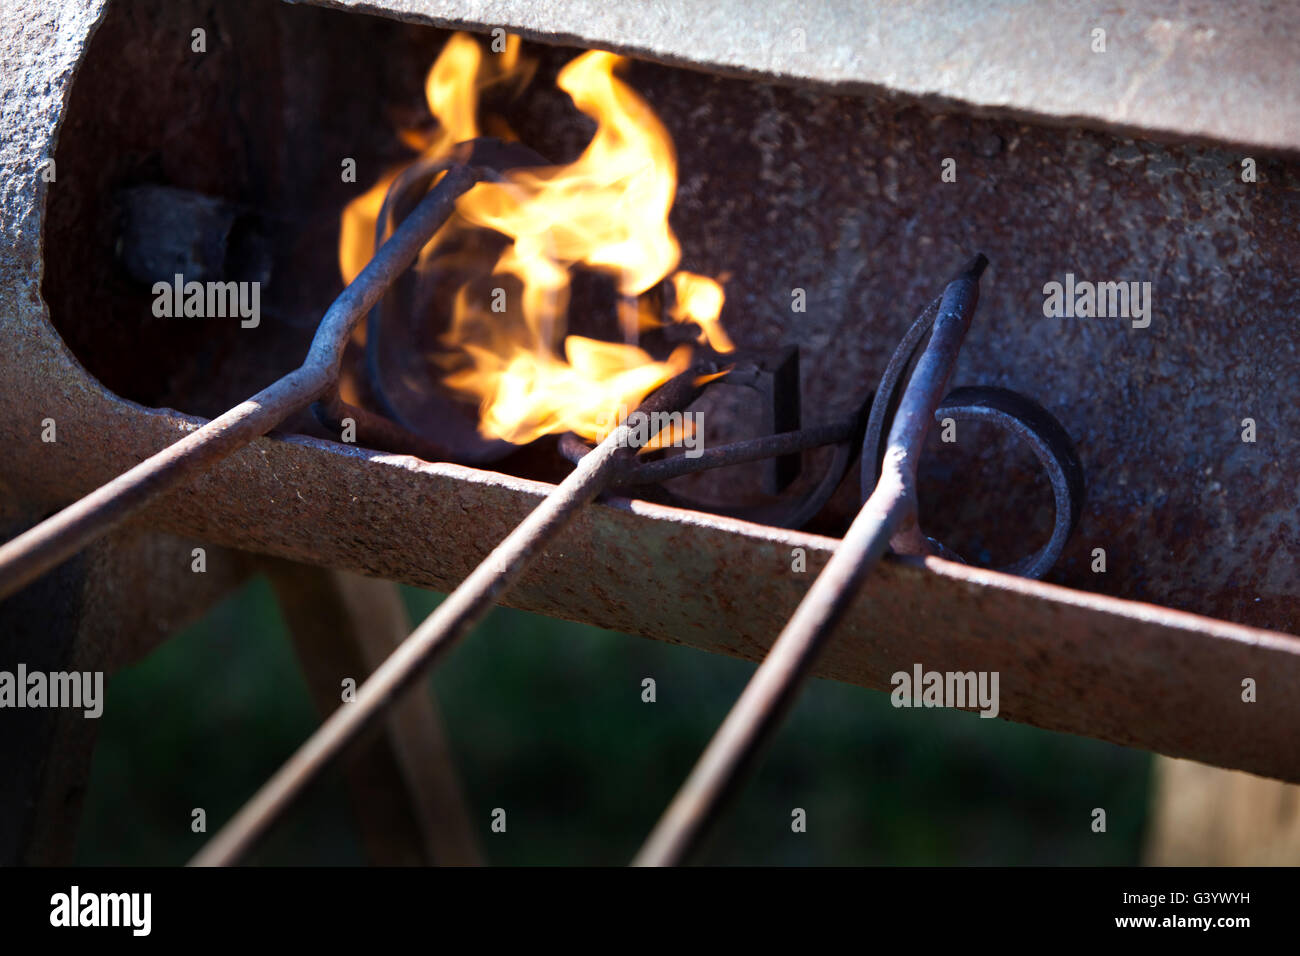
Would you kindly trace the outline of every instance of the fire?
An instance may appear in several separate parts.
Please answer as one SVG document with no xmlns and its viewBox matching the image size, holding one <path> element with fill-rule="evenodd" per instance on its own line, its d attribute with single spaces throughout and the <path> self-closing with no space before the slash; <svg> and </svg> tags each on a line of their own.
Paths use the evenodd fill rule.
<svg viewBox="0 0 1300 956">
<path fill-rule="evenodd" d="M 716 350 L 722 352 L 732 351 L 735 347 L 718 320 L 724 300 L 723 289 L 718 282 L 708 277 L 684 271 L 678 271 L 672 277 L 676 295 L 676 304 L 673 310 L 673 316 L 680 321 L 694 322 L 701 327 L 700 342 L 706 342 Z"/>
<path fill-rule="evenodd" d="M 689 366 L 691 349 L 685 345 L 659 361 L 634 343 L 639 331 L 660 321 L 638 297 L 669 277 L 675 294 L 670 319 L 699 326 L 699 341 L 723 352 L 733 347 L 718 319 L 725 298 L 720 283 L 705 276 L 676 270 L 682 251 L 667 221 L 677 191 L 676 157 L 671 138 L 649 105 L 616 75 L 623 58 L 596 50 L 577 57 L 559 73 L 557 84 L 598 127 L 583 153 L 572 164 L 512 170 L 501 182 L 482 182 L 459 199 L 456 215 L 429 244 L 420 261 L 437 269 L 439 249 L 467 230 L 488 230 L 510 240 L 489 273 L 465 284 L 456 296 L 447 333 L 444 384 L 480 404 L 479 430 L 486 437 L 522 444 L 547 434 L 571 431 L 598 440 L 618 409 L 635 408 L 648 393 Z M 480 136 L 477 108 L 479 92 L 494 82 L 525 82 L 532 71 L 519 55 L 518 37 L 510 37 L 504 52 L 485 56 L 466 34 L 455 34 L 432 67 L 426 83 L 426 99 L 438 129 L 424 137 L 406 136 L 425 158 L 445 156 L 454 145 Z M 565 333 L 571 273 L 581 267 L 610 275 L 625 303 L 620 313 L 626 341 L 614 344 Z M 345 209 L 340 234 L 340 265 L 345 281 L 355 276 L 372 254 L 375 225 L 383 198 L 398 169 Z"/>
<path fill-rule="evenodd" d="M 489 86 L 512 79 L 527 82 L 533 68 L 520 59 L 520 39 L 516 36 L 507 37 L 504 51 L 484 61 L 479 45 L 466 34 L 457 33 L 450 38 L 426 78 L 424 98 L 437 125 L 432 132 L 412 130 L 402 131 L 402 141 L 420 153 L 423 159 L 434 159 L 447 155 L 455 144 L 477 138 L 480 134 L 476 116 L 479 92 Z M 388 171 L 368 192 L 346 206 L 341 218 L 339 247 L 340 269 L 344 282 L 349 283 L 359 274 L 373 254 L 376 223 L 386 192 L 405 166 Z"/>
</svg>

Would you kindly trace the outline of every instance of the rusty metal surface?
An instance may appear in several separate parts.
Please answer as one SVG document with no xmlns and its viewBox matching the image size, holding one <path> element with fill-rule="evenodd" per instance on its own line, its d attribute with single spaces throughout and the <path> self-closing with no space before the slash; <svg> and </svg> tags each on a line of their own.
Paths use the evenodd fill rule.
<svg viewBox="0 0 1300 956">
<path fill-rule="evenodd" d="M 891 674 L 918 662 L 937 670 L 999 669 L 1003 718 L 1286 779 L 1300 781 L 1300 744 L 1292 730 L 1300 716 L 1300 639 L 930 560 L 927 571 L 895 561 L 881 566 L 847 616 L 843 631 L 829 648 L 815 674 L 886 691 Z M 237 454 L 192 490 L 178 493 L 149 516 L 158 523 L 248 548 L 443 590 L 451 588 L 538 502 L 548 486 L 495 474 L 299 440 L 262 440 Z M 525 609 L 754 660 L 760 659 L 835 545 L 831 539 L 704 517 L 643 503 L 589 508 L 523 578 L 507 603 Z M 1241 679 L 1252 676 L 1269 690 L 1255 705 L 1241 703 Z M 808 573 L 791 571 L 795 548 L 806 549 Z M 166 421 L 152 422 L 160 439 Z"/>
<path fill-rule="evenodd" d="M 1300 491 L 1290 477 L 1300 446 L 1293 394 L 1299 333 L 1292 309 L 1300 290 L 1300 170 L 1294 162 L 1259 160 L 1260 183 L 1241 183 L 1239 154 L 1201 147 L 1156 145 L 1073 129 L 1064 131 L 755 84 L 641 62 L 628 75 L 658 110 L 677 143 L 681 183 L 674 218 L 688 269 L 731 274 L 725 318 L 739 345 L 757 350 L 800 344 L 806 422 L 812 426 L 850 415 L 885 366 L 889 348 L 930 293 L 925 276 L 951 271 L 967 248 L 982 247 L 991 257 L 983 303 L 953 383 L 1006 386 L 1039 400 L 1074 437 L 1090 490 L 1081 523 L 1051 581 L 1266 627 L 1299 630 Z M 61 180 L 50 201 L 45 287 L 56 327 L 98 377 L 130 399 L 213 415 L 295 366 L 311 334 L 285 317 L 252 331 L 152 320 L 148 300 L 122 291 L 110 240 L 94 229 L 116 184 L 161 168 L 170 181 L 264 208 L 268 218 L 301 224 L 303 253 L 293 268 L 328 301 L 338 282 L 330 254 L 337 232 L 319 229 L 388 162 L 404 156 L 393 135 L 395 116 L 417 117 L 421 79 L 444 34 L 391 21 L 257 0 L 234 0 L 213 10 L 192 0 L 114 5 L 86 64 L 59 147 Z M 1007 475 L 1003 448 L 964 422 L 957 442 L 927 452 L 920 490 L 932 534 L 960 554 L 997 564 L 1024 552 L 1023 516 L 1036 514 L 1043 489 L 1035 461 Z M 1068 273 L 1095 281 L 1150 281 L 1155 305 L 1150 328 L 1134 329 L 1123 319 L 1050 319 L 1043 316 L 1043 285 Z M 571 155 L 590 134 L 552 80 L 572 52 L 542 47 L 534 93 L 505 108 L 507 121 L 528 141 L 553 156 Z M 215 42 L 201 64 L 186 69 L 182 54 L 148 54 L 197 18 L 213 17 Z M 23 433 L 48 498 L 67 501 L 67 450 L 37 446 Z M 351 96 L 331 66 L 344 47 L 374 59 Z M 848 482 L 818 531 L 840 534 L 857 505 Z M 198 108 L 225 78 L 238 109 L 228 123 Z M 344 188 L 322 152 L 358 155 L 361 183 Z M 727 429 L 728 412 L 709 405 L 712 443 L 753 434 Z M 16 428 L 36 414 L 15 377 Z M 118 123 L 119 104 L 146 96 L 162 98 Z M 268 97 L 252 63 L 280 78 L 280 94 Z M 552 480 L 562 473 L 556 458 L 523 473 Z M 1248 416 L 1259 424 L 1258 443 L 1240 441 L 1240 422 Z M 151 77 L 173 70 L 192 81 L 160 87 Z M 942 159 L 955 159 L 958 181 L 940 182 Z M 1093 549 L 1106 549 L 1107 572 L 1093 573 Z M 807 312 L 790 310 L 794 289 L 807 293 Z M 592 335 L 591 317 L 578 308 L 574 325 Z M 1051 530 L 1050 507 L 1042 507 L 1042 541 Z"/>
<path fill-rule="evenodd" d="M 680 232 L 696 270 L 730 269 L 741 342 L 758 348 L 796 337 L 805 346 L 808 423 L 828 420 L 883 368 L 886 350 L 923 299 L 925 275 L 953 265 L 957 248 L 979 239 L 994 263 L 956 381 L 991 381 L 1037 396 L 1077 438 L 1093 496 L 1057 581 L 1295 630 L 1297 569 L 1294 392 L 1297 213 L 1295 166 L 1261 163 L 1264 181 L 1250 189 L 1236 181 L 1237 156 L 1212 150 L 1128 142 L 1089 132 L 1048 130 L 639 66 L 633 77 L 664 112 L 681 154 Z M 890 561 L 874 576 L 817 673 L 881 689 L 899 668 L 1000 669 L 1003 717 L 1293 780 L 1299 779 L 1300 640 L 929 560 L 929 571 Z M 89 377 L 55 331 L 40 293 L 47 190 L 77 188 L 76 175 L 43 186 L 34 165 L 53 150 L 57 123 L 100 3 L 16 1 L 0 10 L 0 46 L 35 53 L 0 73 L 0 160 L 0 315 L 11 340 L 0 355 L 0 478 L 32 503 L 62 503 L 101 484 L 195 426 L 197 419 L 120 400 Z M 523 479 L 297 438 L 261 439 L 143 515 L 148 524 L 207 540 L 444 590 L 453 586 L 534 506 L 546 487 Z M 525 577 L 511 599 L 516 606 L 756 660 L 764 654 L 834 542 L 639 504 L 590 508 Z M 1153 278 L 1161 305 L 1147 334 L 1108 320 L 1044 320 L 1040 287 L 1066 270 L 1098 279 Z M 933 169 L 948 152 L 958 156 L 965 186 L 940 185 Z M 90 297 L 60 321 L 93 324 L 110 305 Z M 1249 413 L 1261 423 L 1261 443 L 1242 445 L 1237 423 Z M 89 264 L 68 233 L 66 221 L 55 254 Z M 1111 556 L 1106 575 L 1090 574 L 1088 553 L 1100 544 Z M 1268 689 L 1254 705 L 1239 701 L 1243 676 Z M 809 312 L 790 315 L 790 287 L 809 289 Z M 39 441 L 43 418 L 58 420 L 58 443 Z M 807 549 L 808 574 L 791 571 L 793 548 Z M 953 212 L 942 230 L 928 212 L 941 202 Z M 187 146 L 181 140 L 159 147 L 178 165 Z M 789 260 L 775 270 L 768 247 L 781 247 Z M 275 375 L 249 358 L 263 385 Z"/>
<path fill-rule="evenodd" d="M 1225 3 L 1218 0 L 1152 0 L 1129 6 L 1073 0 L 765 0 L 741 3 L 712 0 L 626 0 L 304 0 L 309 3 L 388 15 L 439 26 L 483 30 L 500 26 L 544 42 L 597 46 L 665 62 L 774 81 L 818 84 L 846 92 L 882 92 L 1039 121 L 1083 123 L 1125 132 L 1207 139 L 1300 151 L 1300 96 L 1292 79 L 1300 51 L 1300 8 L 1288 3 Z M 1093 52 L 1095 29 L 1105 30 L 1105 52 Z"/>
<path fill-rule="evenodd" d="M 7 596 L 81 550 L 166 489 L 181 485 L 253 438 L 264 435 L 337 387 L 343 358 L 356 323 L 376 304 L 395 277 L 408 268 L 421 248 L 454 211 L 455 199 L 482 178 L 474 168 L 453 166 L 377 251 L 354 281 L 347 286 L 323 316 L 303 365 L 189 434 L 24 533 L 0 545 L 0 597 Z"/>
</svg>

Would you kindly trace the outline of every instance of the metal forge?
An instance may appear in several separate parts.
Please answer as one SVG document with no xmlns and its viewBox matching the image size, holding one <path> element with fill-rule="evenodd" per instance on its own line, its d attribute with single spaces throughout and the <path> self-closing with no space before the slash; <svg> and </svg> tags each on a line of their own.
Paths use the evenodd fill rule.
<svg viewBox="0 0 1300 956">
<path fill-rule="evenodd" d="M 392 230 L 333 306 L 321 307 L 320 223 L 354 195 L 303 160 L 324 145 L 374 168 L 390 144 L 351 89 L 328 131 L 302 121 L 331 90 L 324 71 L 284 109 L 242 91 L 230 61 L 205 68 L 236 105 L 224 141 L 270 136 L 234 168 L 202 159 L 203 135 L 161 137 L 150 122 L 191 123 L 166 104 L 108 130 L 94 107 L 136 93 L 153 61 L 108 65 L 113 39 L 178 30 L 192 12 L 168 6 L 84 4 L 44 55 L 79 67 L 53 112 L 13 120 L 44 132 L 61 178 L 7 219 L 12 238 L 2 293 L 19 339 L 3 370 L 15 532 L 0 557 L 12 611 L 47 573 L 124 521 L 225 546 L 449 590 L 454 595 L 391 656 L 202 857 L 231 861 L 345 741 L 376 719 L 494 600 L 767 662 L 641 857 L 645 863 L 678 861 L 808 673 L 879 687 L 914 660 L 1001 673 L 1003 717 L 1287 779 L 1300 779 L 1292 713 L 1300 686 L 1296 639 L 1252 627 L 1295 628 L 1289 524 L 1295 491 L 1236 435 L 1241 418 L 1272 422 L 1274 464 L 1294 449 L 1268 365 L 1294 346 L 1289 325 L 1275 330 L 1285 347 L 1259 351 L 1263 327 L 1241 324 L 1241 302 L 1289 302 L 1283 263 L 1294 248 L 1294 169 L 1283 159 L 1262 159 L 1271 193 L 1231 193 L 1227 145 L 1165 145 L 960 116 L 897 103 L 760 86 L 756 103 L 745 81 L 636 64 L 682 152 L 681 238 L 715 275 L 731 269 L 725 318 L 738 350 L 698 349 L 643 410 L 673 411 L 737 383 L 762 395 L 761 437 L 706 445 L 700 457 L 632 455 L 648 438 L 620 425 L 594 447 L 571 434 L 510 454 L 448 424 L 402 390 L 402 320 L 419 288 L 402 288 L 406 268 L 468 190 L 521 166 L 483 138 L 385 192 Z M 197 268 L 268 276 L 268 322 L 226 325 L 215 342 L 143 320 L 133 277 L 158 259 L 165 221 L 202 219 L 226 224 L 197 232 Z M 297 43 L 346 44 L 357 24 L 411 61 L 435 39 L 422 30 L 347 14 L 247 3 L 219 15 L 261 57 Z M 1152 276 L 1162 305 L 1151 325 L 1043 316 L 1043 284 L 1072 275 Z M 932 416 L 977 426 L 942 471 L 919 474 L 921 496 L 940 518 L 933 540 L 917 522 L 918 463 L 945 452 L 927 433 Z M 756 462 L 757 504 L 716 508 L 718 483 L 662 487 L 695 472 Z M 529 143 L 571 151 L 583 129 L 553 120 L 559 105 L 543 96 L 518 112 Z M 1091 243 L 1074 237 L 1105 195 L 1127 194 L 1120 237 Z M 960 193 L 902 163 L 919 145 L 935 169 L 950 152 L 981 186 Z M 355 328 L 368 315 L 363 389 L 339 393 Z M 597 288 L 575 289 L 570 311 L 600 323 L 624 304 Z M 1227 206 L 1199 238 L 1168 228 L 1169 179 L 1192 221 Z M 950 478 L 984 461 L 1010 469 L 996 495 Z M 990 255 L 970 262 L 912 326 L 908 315 L 937 291 L 936 279 L 979 248 Z M 1274 692 L 1252 709 L 1240 707 L 1241 679 L 1265 673 Z M 980 423 L 1005 425 L 1029 449 L 1020 466 Z M 957 552 L 1034 577 L 1049 572 L 1054 586 L 954 562 Z M 1246 246 L 1257 269 L 1227 278 L 1221 261 Z M 986 313 L 957 362 L 981 280 Z M 640 301 L 667 312 L 675 290 L 663 285 Z M 954 369 L 988 385 L 946 392 Z M 566 556 L 562 568 L 538 548 L 556 534 Z M 665 605 L 650 594 L 699 592 L 711 597 Z M 62 431 L 51 448 L 33 423 L 50 417 Z M 722 185 L 739 176 L 766 187 L 758 196 Z M 84 644 L 78 621 L 68 621 L 64 653 Z M 1250 491 L 1237 511 L 1222 502 L 1225 486 Z M 196 363 L 158 374 L 178 347 Z M 1222 316 L 1241 335 L 1215 338 L 1224 326 L 1186 315 Z M 876 215 L 883 205 L 908 225 L 901 235 Z M 435 541 L 410 523 L 413 510 L 440 531 Z M 794 288 L 815 300 L 811 312 L 791 309 Z M 1068 156 L 1069 179 L 1038 159 Z M 85 301 L 102 301 L 103 321 L 85 319 Z M 600 601 L 572 582 L 602 579 Z M 78 503 L 37 524 L 42 513 L 88 492 Z M 110 662 L 131 653 L 113 645 L 95 650 Z M 1190 542 L 1209 536 L 1222 543 L 1209 555 Z M 572 56 L 542 52 L 544 72 Z M 889 542 L 903 559 L 874 564 Z M 1079 457 L 1090 465 L 1085 502 Z M 733 148 L 743 129 L 751 152 Z"/>
</svg>

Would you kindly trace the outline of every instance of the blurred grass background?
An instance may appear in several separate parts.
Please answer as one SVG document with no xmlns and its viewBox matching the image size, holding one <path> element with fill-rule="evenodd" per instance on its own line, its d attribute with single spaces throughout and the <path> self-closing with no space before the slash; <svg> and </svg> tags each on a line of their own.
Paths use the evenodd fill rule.
<svg viewBox="0 0 1300 956">
<path fill-rule="evenodd" d="M 954 711 L 893 708 L 884 694 L 820 679 L 809 685 L 767 756 L 697 861 L 714 864 L 1116 865 L 1138 863 L 1147 805 L 1150 757 L 1138 751 Z M 754 670 L 751 663 L 498 607 L 431 677 L 482 846 L 492 864 L 624 864 L 631 858 Z M 81 864 L 183 864 L 312 731 L 318 723 L 269 584 L 260 578 L 212 610 L 206 618 L 111 680 L 77 849 Z M 362 864 L 364 860 L 337 774 L 309 792 L 250 860 L 266 864 Z M 437 606 L 439 594 L 403 588 L 414 621 Z M 490 832 L 490 813 L 495 806 L 507 809 L 507 833 Z M 191 833 L 191 810 L 206 809 L 208 834 Z M 1092 808 L 1106 808 L 1108 833 L 1092 833 Z M 807 811 L 807 833 L 791 832 L 791 810 Z M 641 702 L 641 680 L 657 682 L 657 703 Z"/>
</svg>

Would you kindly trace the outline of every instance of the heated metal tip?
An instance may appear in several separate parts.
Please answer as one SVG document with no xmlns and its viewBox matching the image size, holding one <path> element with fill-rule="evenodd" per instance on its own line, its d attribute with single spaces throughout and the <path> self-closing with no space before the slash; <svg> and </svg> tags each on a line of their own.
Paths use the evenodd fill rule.
<svg viewBox="0 0 1300 956">
<path fill-rule="evenodd" d="M 989 262 L 988 258 L 982 253 L 978 253 L 964 265 L 953 277 L 951 281 L 962 279 L 968 279 L 978 282 Z"/>
</svg>

